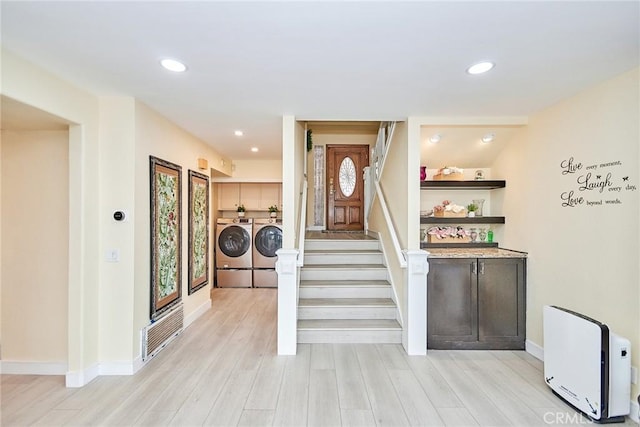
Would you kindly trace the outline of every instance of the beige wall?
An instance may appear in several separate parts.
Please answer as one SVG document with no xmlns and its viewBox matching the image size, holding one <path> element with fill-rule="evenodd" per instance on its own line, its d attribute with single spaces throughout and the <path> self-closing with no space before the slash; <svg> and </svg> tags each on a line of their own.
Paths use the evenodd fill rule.
<svg viewBox="0 0 640 427">
<path fill-rule="evenodd" d="M 68 359 L 68 244 L 69 222 L 69 136 L 67 131 L 2 131 L 2 222 L 1 226 L 2 244 L 2 299 L 1 321 L 2 351 L 2 360 L 56 363 L 66 364 Z"/>
<path fill-rule="evenodd" d="M 506 178 L 508 184 L 501 196 L 500 207 L 507 218 L 502 245 L 528 251 L 527 339 L 537 345 L 543 346 L 542 307 L 549 304 L 565 307 L 587 315 L 607 324 L 615 332 L 632 341 L 632 365 L 640 366 L 640 324 L 639 223 L 639 147 L 640 141 L 639 118 L 639 91 L 640 71 L 636 69 L 565 100 L 531 117 L 528 125 L 493 164 L 493 176 Z M 609 172 L 612 185 L 603 190 L 580 191 L 578 180 L 586 174 L 589 165 L 596 165 L 591 174 L 601 176 L 601 183 Z M 562 207 L 561 193 L 571 192 L 577 197 L 584 197 L 583 203 L 575 207 Z M 571 158 L 584 166 L 574 173 L 562 174 L 561 163 Z M 622 203 L 587 206 L 587 202 L 616 200 Z M 632 399 L 640 392 L 637 385 L 632 388 Z M 617 186 L 623 187 L 619 192 L 608 191 Z M 625 190 L 626 185 L 634 185 L 636 190 Z M 619 161 L 620 165 L 603 165 Z"/>
<path fill-rule="evenodd" d="M 100 101 L 100 214 L 101 226 L 100 231 L 102 255 L 100 262 L 100 321 L 99 325 L 100 359 L 102 363 L 124 362 L 131 361 L 139 352 L 139 334 L 133 333 L 133 311 L 127 308 L 133 307 L 135 257 L 134 256 L 135 193 L 133 183 L 135 176 L 135 100 L 129 97 L 102 97 Z M 117 249 L 120 258 L 118 262 L 107 262 L 106 252 Z M 117 209 L 126 212 L 125 221 L 120 222 L 113 220 L 113 214 Z"/>
<path fill-rule="evenodd" d="M 150 293 L 149 289 L 150 265 L 150 218 L 149 157 L 151 155 L 182 166 L 182 296 L 184 303 L 185 318 L 191 316 L 210 301 L 209 289 L 213 281 L 213 265 L 210 258 L 209 285 L 188 296 L 188 169 L 198 171 L 197 158 L 206 158 L 211 166 L 221 164 L 221 160 L 225 159 L 225 164 L 230 164 L 230 160 L 223 157 L 209 146 L 140 102 L 135 102 L 135 198 L 134 217 L 135 239 L 134 248 L 135 270 L 134 276 L 133 327 L 134 354 L 139 353 L 139 330 L 149 322 Z M 214 247 L 213 233 L 210 233 L 210 255 Z M 211 199 L 210 208 L 214 205 Z M 214 217 L 210 210 L 210 218 Z"/>
<path fill-rule="evenodd" d="M 221 182 L 229 181 L 236 182 L 282 182 L 282 160 L 233 160 L 232 167 L 232 176 L 227 178 L 217 178 L 216 181 Z"/>
<path fill-rule="evenodd" d="M 282 123 L 283 134 L 282 201 L 283 235 L 283 249 L 290 249 L 298 247 L 298 234 L 305 231 L 300 229 L 299 223 L 302 187 L 304 180 L 304 154 L 305 128 L 303 124 L 296 121 L 294 116 L 283 116 Z"/>
<path fill-rule="evenodd" d="M 408 249 L 408 209 L 409 189 L 407 183 L 408 177 L 406 173 L 397 173 L 397 171 L 406 171 L 409 158 L 407 124 L 399 122 L 396 126 L 391 144 L 389 148 L 380 180 L 380 186 L 383 192 L 391 218 L 401 249 Z M 396 299 L 402 318 L 406 318 L 404 278 L 404 271 L 401 266 L 393 244 L 392 239 L 380 206 L 380 200 L 376 197 L 372 205 L 372 210 L 369 219 L 369 228 L 379 233 L 384 250 Z"/>
<path fill-rule="evenodd" d="M 65 82 L 6 51 L 2 50 L 1 90 L 3 95 L 62 118 L 72 123 L 69 130 L 69 197 L 68 336 L 68 363 L 70 374 L 81 381 L 82 370 L 95 365 L 98 359 L 98 331 L 99 234 L 95 231 L 99 229 L 98 152 L 98 98 Z M 47 322 L 47 318 L 33 318 L 33 322 Z"/>
</svg>

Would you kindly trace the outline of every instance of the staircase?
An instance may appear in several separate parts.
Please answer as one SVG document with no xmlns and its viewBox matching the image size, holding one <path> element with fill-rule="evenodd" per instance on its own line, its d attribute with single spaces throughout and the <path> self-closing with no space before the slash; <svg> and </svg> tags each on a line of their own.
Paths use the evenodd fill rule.
<svg viewBox="0 0 640 427">
<path fill-rule="evenodd" d="M 358 240 L 352 239 L 346 240 L 310 239 L 305 240 L 305 258 L 301 273 L 301 281 L 299 291 L 298 324 L 298 333 L 297 338 L 299 343 L 400 343 L 402 331 L 400 324 L 396 320 L 397 307 L 391 298 L 391 286 L 387 279 L 387 270 L 383 263 L 383 256 L 377 240 L 368 238 Z"/>
</svg>

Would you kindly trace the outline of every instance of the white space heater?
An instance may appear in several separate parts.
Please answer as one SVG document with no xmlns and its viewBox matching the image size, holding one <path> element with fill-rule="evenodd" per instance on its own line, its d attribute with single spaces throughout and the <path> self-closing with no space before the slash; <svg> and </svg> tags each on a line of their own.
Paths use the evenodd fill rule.
<svg viewBox="0 0 640 427">
<path fill-rule="evenodd" d="M 544 306 L 544 374 L 546 382 L 557 396 L 595 421 L 601 423 L 623 422 L 625 417 L 630 411 L 631 358 L 629 341 L 611 332 L 606 325 L 588 317 L 563 308 L 552 306 Z"/>
</svg>

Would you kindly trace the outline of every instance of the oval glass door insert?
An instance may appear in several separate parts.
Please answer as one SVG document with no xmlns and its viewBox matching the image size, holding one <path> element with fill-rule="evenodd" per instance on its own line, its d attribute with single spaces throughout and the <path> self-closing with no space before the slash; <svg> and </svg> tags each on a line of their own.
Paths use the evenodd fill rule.
<svg viewBox="0 0 640 427">
<path fill-rule="evenodd" d="M 356 179 L 356 172 L 355 165 L 353 161 L 350 157 L 345 157 L 342 161 L 339 170 L 339 183 L 341 191 L 345 197 L 350 197 L 353 193 L 355 189 Z"/>
</svg>

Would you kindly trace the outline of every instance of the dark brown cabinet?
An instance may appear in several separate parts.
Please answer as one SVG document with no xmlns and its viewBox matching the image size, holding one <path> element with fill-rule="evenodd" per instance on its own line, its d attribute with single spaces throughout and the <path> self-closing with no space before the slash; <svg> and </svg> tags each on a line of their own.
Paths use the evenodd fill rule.
<svg viewBox="0 0 640 427">
<path fill-rule="evenodd" d="M 427 286 L 427 348 L 436 349 L 524 349 L 526 300 L 525 295 L 526 260 L 522 258 L 430 258 Z"/>
</svg>

